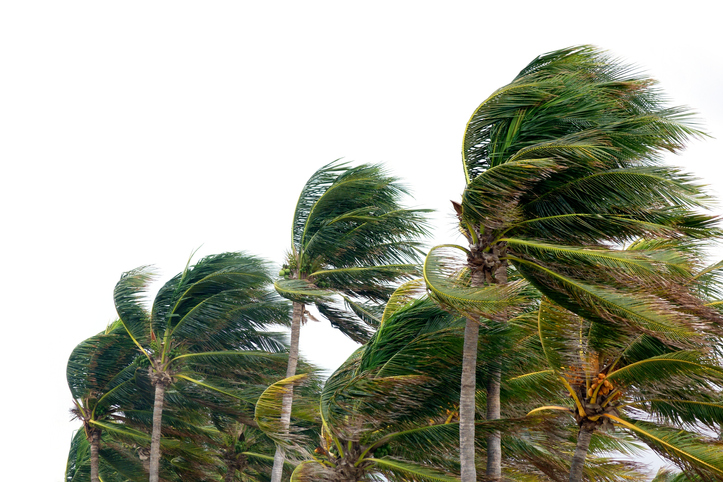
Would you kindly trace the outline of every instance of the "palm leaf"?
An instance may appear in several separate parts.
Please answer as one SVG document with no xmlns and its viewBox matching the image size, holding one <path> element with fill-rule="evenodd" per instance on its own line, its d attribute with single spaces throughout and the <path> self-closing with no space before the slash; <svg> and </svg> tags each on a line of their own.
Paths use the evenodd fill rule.
<svg viewBox="0 0 723 482">
<path fill-rule="evenodd" d="M 630 293 L 587 283 L 554 271 L 534 262 L 524 259 L 508 256 L 527 279 L 546 296 L 561 306 L 589 320 L 612 328 L 616 324 L 629 327 L 640 332 L 652 334 L 673 344 L 687 344 L 698 335 L 693 328 L 693 321 L 689 315 L 675 310 L 673 305 L 645 293 Z"/>
<path fill-rule="evenodd" d="M 658 453 L 674 462 L 687 472 L 694 472 L 704 477 L 723 478 L 723 451 L 718 443 L 703 439 L 691 433 L 678 430 L 667 429 L 643 422 L 636 422 L 632 423 L 614 415 L 604 414 L 610 419 L 640 436 L 648 445 Z"/>
<path fill-rule="evenodd" d="M 385 322 L 391 316 L 413 300 L 420 297 L 424 292 L 424 278 L 418 278 L 406 282 L 399 286 L 390 297 L 385 306 L 381 319 L 380 324 Z"/>
<path fill-rule="evenodd" d="M 378 470 L 383 474 L 398 478 L 412 482 L 459 482 L 459 479 L 451 474 L 441 472 L 433 468 L 422 465 L 399 460 L 389 457 L 382 458 L 371 458 L 366 460 L 373 463 Z"/>
<path fill-rule="evenodd" d="M 299 374 L 279 381 L 269 386 L 261 395 L 256 404 L 254 418 L 260 430 L 277 443 L 292 448 L 298 447 L 304 440 L 300 431 L 291 427 L 288 431 L 283 428 L 281 421 L 281 405 L 284 394 L 305 382 L 309 378 L 309 374 Z M 309 406 L 296 400 L 292 409 L 292 418 L 299 418 L 303 420 L 314 420 L 317 416 Z"/>
<path fill-rule="evenodd" d="M 459 259 L 459 253 L 466 253 L 466 249 L 456 245 L 441 245 L 433 248 L 428 254 L 424 264 L 423 271 L 424 279 L 431 297 L 446 308 L 475 319 L 482 317 L 494 320 L 510 318 L 517 310 L 521 309 L 528 300 L 524 295 L 526 283 L 522 280 L 502 285 L 489 285 L 478 288 L 469 287 L 469 279 L 465 277 L 462 270 L 463 264 Z"/>
<path fill-rule="evenodd" d="M 331 291 L 320 289 L 306 280 L 277 280 L 274 284 L 276 291 L 283 297 L 290 300 L 301 303 L 312 303 L 320 299 L 328 299 L 334 295 Z"/>
</svg>

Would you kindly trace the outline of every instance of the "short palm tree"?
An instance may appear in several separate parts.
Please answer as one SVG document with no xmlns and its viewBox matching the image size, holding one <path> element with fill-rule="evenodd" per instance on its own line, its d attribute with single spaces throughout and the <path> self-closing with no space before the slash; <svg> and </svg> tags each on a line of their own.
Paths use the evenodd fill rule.
<svg viewBox="0 0 723 482">
<path fill-rule="evenodd" d="M 290 350 L 287 378 L 295 374 L 300 328 L 306 316 L 306 305 L 314 305 L 322 316 L 343 333 L 359 343 L 366 343 L 377 324 L 380 310 L 372 304 L 385 302 L 394 290 L 394 284 L 418 272 L 420 237 L 426 234 L 425 210 L 406 209 L 399 203 L 406 189 L 379 165 L 363 165 L 352 167 L 345 163 L 333 162 L 315 172 L 301 191 L 292 220 L 291 247 L 281 273 L 284 278 L 274 284 L 278 293 L 293 302 Z M 282 423 L 288 426 L 293 398 L 291 388 L 285 399 L 282 412 Z M 272 482 L 279 482 L 284 457 L 283 448 L 278 448 Z M 342 310 L 334 304 L 334 296 L 342 296 L 350 310 Z"/>
<path fill-rule="evenodd" d="M 466 185 L 460 204 L 454 204 L 468 246 L 443 246 L 431 250 L 425 263 L 425 278 L 431 295 L 445 307 L 468 315 L 466 365 L 462 381 L 461 409 L 462 481 L 476 480 L 473 455 L 474 408 L 473 399 L 474 349 L 480 318 L 503 322 L 515 313 L 513 301 L 523 287 L 507 280 L 512 269 L 553 302 L 587 318 L 654 335 L 678 344 L 695 335 L 697 321 L 711 314 L 694 301 L 688 309 L 689 293 L 661 280 L 669 269 L 644 253 L 622 253 L 612 248 L 642 237 L 711 237 L 715 218 L 695 213 L 691 209 L 705 206 L 706 198 L 693 180 L 676 169 L 661 165 L 661 152 L 677 152 L 689 138 L 703 135 L 691 125 L 688 110 L 664 106 L 654 82 L 590 46 L 562 49 L 536 58 L 509 84 L 497 90 L 475 110 L 466 126 L 462 154 Z M 487 476 L 494 480 L 501 476 L 500 434 L 492 434 L 488 442 Z M 499 382 L 490 376 L 487 419 L 499 418 Z"/>
<path fill-rule="evenodd" d="M 142 304 L 142 297 L 151 277 L 148 269 L 140 268 L 124 274 L 116 286 L 114 296 L 116 307 L 121 323 L 149 365 L 148 371 L 155 391 L 150 457 L 150 482 L 158 482 L 159 473 L 161 426 L 165 397 L 168 387 L 192 385 L 198 389 L 234 396 L 217 385 L 257 371 L 286 364 L 286 357 L 281 355 L 285 348 L 276 335 L 263 330 L 271 323 L 285 323 L 288 319 L 288 305 L 276 298 L 274 293 L 269 291 L 270 279 L 266 263 L 258 258 L 241 253 L 226 253 L 205 257 L 167 282 L 157 293 L 150 314 Z M 254 400 L 239 400 L 248 406 L 247 410 L 252 413 Z"/>
<path fill-rule="evenodd" d="M 570 413 L 580 428 L 569 480 L 573 482 L 581 482 L 588 447 L 595 432 L 617 427 L 637 437 L 655 451 L 679 465 L 686 474 L 702 476 L 704 480 L 723 480 L 723 446 L 706 435 L 705 430 L 716 431 L 723 421 L 723 401 L 719 389 L 723 381 L 723 365 L 710 346 L 675 348 L 647 334 L 627 334 L 595 322 L 588 322 L 564 309 L 544 301 L 539 312 L 539 337 L 548 361 L 549 369 L 518 378 L 537 379 L 537 386 L 555 381 L 559 391 L 567 391 L 569 403 L 562 405 L 549 405 L 538 408 L 531 412 L 557 410 Z"/>
<path fill-rule="evenodd" d="M 104 432 L 130 434 L 133 430 L 123 426 L 123 411 L 131 409 L 143 401 L 145 394 L 135 385 L 135 375 L 138 368 L 137 361 L 139 354 L 120 322 L 117 321 L 108 326 L 106 330 L 82 342 L 74 349 L 69 358 L 66 373 L 68 384 L 73 397 L 74 407 L 71 413 L 83 422 L 83 430 L 78 432 L 76 438 L 84 436 L 87 442 L 89 477 L 90 482 L 99 482 L 101 441 Z M 134 432 L 136 437 L 143 438 L 142 433 Z M 81 441 L 75 441 L 76 446 Z"/>
<path fill-rule="evenodd" d="M 96 469 L 91 468 L 91 453 L 90 442 L 82 429 L 75 432 L 71 442 L 65 474 L 65 482 L 87 482 L 91 480 L 91 472 L 95 471 L 102 482 L 142 482 L 148 478 L 147 472 L 143 467 L 135 453 L 129 446 L 113 438 L 107 433 L 101 434 L 102 446 L 98 451 L 99 455 Z"/>
</svg>

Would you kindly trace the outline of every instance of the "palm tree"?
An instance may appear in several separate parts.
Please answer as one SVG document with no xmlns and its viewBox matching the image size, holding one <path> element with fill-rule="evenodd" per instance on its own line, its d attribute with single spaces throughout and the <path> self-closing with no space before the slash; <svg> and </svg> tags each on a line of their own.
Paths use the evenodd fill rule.
<svg viewBox="0 0 723 482">
<path fill-rule="evenodd" d="M 293 302 L 293 313 L 287 378 L 295 375 L 300 328 L 307 316 L 306 305 L 313 304 L 332 325 L 355 341 L 365 343 L 376 326 L 380 309 L 369 303 L 384 303 L 394 290 L 394 284 L 416 273 L 420 246 L 417 238 L 427 233 L 423 214 L 428 211 L 407 209 L 400 206 L 400 199 L 406 192 L 405 188 L 379 165 L 364 165 L 352 167 L 345 163 L 333 162 L 315 172 L 302 189 L 292 220 L 291 247 L 280 275 L 285 278 L 275 283 L 277 293 Z M 288 427 L 294 393 L 290 388 L 284 400 L 281 416 L 283 425 Z M 276 454 L 272 482 L 279 482 L 284 456 L 283 448 L 279 447 Z M 334 305 L 333 295 L 341 295 L 350 311 L 341 310 Z"/>
<path fill-rule="evenodd" d="M 88 452 L 89 481 L 99 482 L 101 441 L 104 432 L 124 433 L 127 437 L 131 432 L 138 438 L 143 438 L 143 434 L 123 426 L 123 411 L 131 408 L 144 400 L 144 393 L 136 387 L 134 378 L 138 367 L 137 360 L 139 355 L 132 341 L 127 335 L 120 322 L 116 321 L 110 325 L 102 332 L 80 343 L 73 351 L 69 357 L 66 374 L 74 405 L 72 412 L 83 424 L 83 429 L 75 438 L 84 436 L 87 443 Z M 76 446 L 81 441 L 75 441 Z"/>
<path fill-rule="evenodd" d="M 441 246 L 431 250 L 425 262 L 425 279 L 430 293 L 441 305 L 469 316 L 460 406 L 462 482 L 474 481 L 474 357 L 479 318 L 502 322 L 514 315 L 524 283 L 509 281 L 510 272 L 519 274 L 553 302 L 588 319 L 654 335 L 676 344 L 696 336 L 696 322 L 712 314 L 686 292 L 664 281 L 670 267 L 643 252 L 622 253 L 612 248 L 642 237 L 707 237 L 713 234 L 714 217 L 693 213 L 692 208 L 704 207 L 706 198 L 692 179 L 676 169 L 660 165 L 661 152 L 677 152 L 689 138 L 703 135 L 690 124 L 688 110 L 665 107 L 653 82 L 590 46 L 563 49 L 537 57 L 509 84 L 496 91 L 475 110 L 466 127 L 462 152 L 466 184 L 461 203 L 454 203 L 461 229 L 469 246 Z M 501 476 L 500 435 L 492 433 L 488 441 L 487 477 L 494 480 Z M 499 375 L 489 377 L 487 419 L 499 418 Z"/>
<path fill-rule="evenodd" d="M 107 432 L 101 434 L 102 445 L 98 452 L 98 462 L 96 470 L 91 467 L 91 449 L 89 441 L 83 430 L 77 430 L 72 439 L 66 467 L 65 482 L 86 482 L 91 480 L 91 472 L 95 471 L 102 482 L 141 482 L 148 479 L 148 473 L 138 459 L 137 455 L 131 446 L 118 440 Z"/>
<path fill-rule="evenodd" d="M 158 482 L 162 417 L 166 390 L 175 385 L 180 391 L 186 385 L 236 398 L 248 412 L 252 414 L 254 400 L 247 400 L 221 388 L 226 380 L 243 379 L 256 371 L 286 365 L 286 358 L 280 354 L 285 348 L 276 335 L 262 330 L 271 323 L 284 323 L 288 318 L 288 306 L 277 299 L 267 288 L 270 282 L 266 263 L 255 257 L 240 253 L 225 253 L 204 258 L 170 280 L 161 288 L 156 296 L 149 314 L 142 304 L 142 296 L 151 278 L 149 270 L 144 267 L 125 273 L 115 288 L 114 296 L 116 308 L 121 323 L 149 365 L 149 375 L 155 391 L 150 456 L 150 482 Z"/>
<path fill-rule="evenodd" d="M 716 431 L 723 420 L 723 403 L 719 391 L 723 378 L 723 366 L 720 359 L 704 344 L 694 348 L 674 348 L 647 334 L 631 335 L 588 321 L 548 302 L 543 302 L 539 313 L 539 336 L 549 363 L 549 370 L 528 376 L 541 382 L 541 376 L 546 375 L 557 381 L 558 389 L 567 391 L 569 404 L 544 406 L 531 411 L 556 410 L 570 413 L 580 428 L 569 481 L 580 482 L 589 444 L 596 431 L 619 427 L 642 440 L 652 449 L 677 464 L 689 475 L 699 475 L 706 480 L 723 480 L 723 446 L 705 434 L 705 429 Z"/>
<path fill-rule="evenodd" d="M 500 367 L 500 394 L 501 418 L 498 422 L 504 435 L 501 447 L 503 457 L 502 474 L 505 481 L 563 481 L 569 477 L 571 461 L 569 454 L 574 452 L 577 426 L 561 425 L 555 420 L 527 418 L 527 413 L 542 405 L 565 404 L 568 400 L 557 381 L 551 377 L 543 341 L 539 335 L 539 299 L 529 309 L 509 319 L 506 323 L 480 327 L 476 374 L 477 386 L 476 400 L 477 416 L 484 418 L 488 394 L 484 388 L 490 376 L 495 376 L 496 368 Z M 631 455 L 634 451 L 628 438 L 597 436 L 591 447 L 589 461 L 585 468 L 586 480 L 611 481 L 641 480 L 645 478 L 642 467 L 628 460 L 611 458 L 615 452 Z M 476 455 L 483 460 L 487 454 L 487 435 L 495 431 L 496 421 L 476 422 Z M 480 476 L 484 478 L 484 470 Z"/>
</svg>

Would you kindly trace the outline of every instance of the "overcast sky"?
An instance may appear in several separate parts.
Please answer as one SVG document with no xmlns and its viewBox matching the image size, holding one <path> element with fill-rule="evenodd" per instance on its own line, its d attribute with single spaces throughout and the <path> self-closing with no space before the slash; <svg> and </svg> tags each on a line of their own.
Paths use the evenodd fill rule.
<svg viewBox="0 0 723 482">
<path fill-rule="evenodd" d="M 180 271 L 195 248 L 198 256 L 241 249 L 280 263 L 290 242 L 290 221 L 298 194 L 308 177 L 320 166 L 340 157 L 356 162 L 384 162 L 416 195 L 407 205 L 436 209 L 434 242 L 455 242 L 449 199 L 458 199 L 464 183 L 459 150 L 465 123 L 477 105 L 540 53 L 577 44 L 594 44 L 639 66 L 660 82 L 674 104 L 692 105 L 713 137 L 723 137 L 722 62 L 719 19 L 701 2 L 558 2 L 444 2 L 333 2 L 43 1 L 23 0 L 0 5 L 0 131 L 3 277 L 2 413 L 5 442 L 0 479 L 31 480 L 58 482 L 62 479 L 72 430 L 80 425 L 69 422 L 71 401 L 65 378 L 66 359 L 77 343 L 103 329 L 115 317 L 111 291 L 122 272 L 142 265 L 155 264 L 163 281 Z M 302 331 L 302 353 L 331 370 L 355 347 L 326 323 L 309 323 Z M 692 143 L 684 153 L 669 160 L 700 176 L 720 198 L 723 192 L 720 139 Z"/>
</svg>

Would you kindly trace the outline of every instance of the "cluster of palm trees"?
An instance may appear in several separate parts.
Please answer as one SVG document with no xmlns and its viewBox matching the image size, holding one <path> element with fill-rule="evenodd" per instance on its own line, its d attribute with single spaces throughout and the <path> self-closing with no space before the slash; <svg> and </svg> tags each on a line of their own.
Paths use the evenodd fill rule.
<svg viewBox="0 0 723 482">
<path fill-rule="evenodd" d="M 164 284 L 148 309 L 143 301 L 153 274 L 145 266 L 124 274 L 113 291 L 119 320 L 72 351 L 67 372 L 76 416 L 83 424 L 71 443 L 66 481 L 363 481 L 609 481 L 644 480 L 644 468 L 632 458 L 645 445 L 678 467 L 659 471 L 656 481 L 723 480 L 723 444 L 718 440 L 723 424 L 723 352 L 723 262 L 706 266 L 704 251 L 721 236 L 715 216 L 705 214 L 709 201 L 699 185 L 680 170 L 662 165 L 661 154 L 680 150 L 691 137 L 701 137 L 686 110 L 665 105 L 653 81 L 588 46 L 556 51 L 536 58 L 511 82 L 494 93 L 475 110 L 466 127 L 462 155 L 466 185 L 460 201 L 453 204 L 466 245 L 444 244 L 424 252 L 421 241 L 428 232 L 424 211 L 403 208 L 404 187 L 380 166 L 331 163 L 315 172 L 302 190 L 293 216 L 290 247 L 277 278 L 271 275 L 269 262 L 241 252 L 204 257 Z M 325 381 L 298 354 L 300 326 L 319 315 L 362 346 Z M 290 341 L 272 329 L 277 324 L 291 327 Z"/>
</svg>

